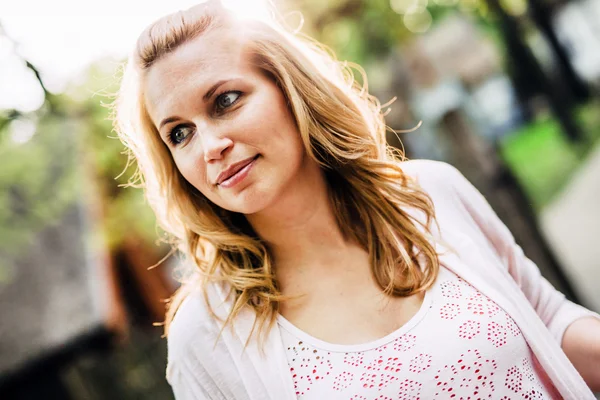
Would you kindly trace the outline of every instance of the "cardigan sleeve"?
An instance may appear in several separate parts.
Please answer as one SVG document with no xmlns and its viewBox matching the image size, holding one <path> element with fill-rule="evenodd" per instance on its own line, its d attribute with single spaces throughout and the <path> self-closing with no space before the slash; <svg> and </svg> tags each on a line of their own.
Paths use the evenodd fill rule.
<svg viewBox="0 0 600 400">
<path fill-rule="evenodd" d="M 453 166 L 444 163 L 446 171 L 443 175 L 447 178 L 460 201 L 477 226 L 492 246 L 501 261 L 534 308 L 555 339 L 560 343 L 565 332 L 569 325 L 578 319 L 587 316 L 594 316 L 600 319 L 598 315 L 566 299 L 564 295 L 555 289 L 541 274 L 536 264 L 526 257 L 521 247 L 517 245 L 512 234 L 496 214 L 481 193 Z"/>
<path fill-rule="evenodd" d="M 167 345 L 168 355 L 167 360 L 166 379 L 171 386 L 176 400 L 210 400 L 221 398 L 218 394 L 219 389 L 203 363 L 206 356 L 202 354 L 205 347 L 203 343 L 198 340 L 203 336 L 208 340 L 206 330 L 201 324 L 198 317 L 203 314 L 199 311 L 200 302 L 189 296 L 183 302 L 177 312 L 171 324 L 167 338 Z"/>
<path fill-rule="evenodd" d="M 176 400 L 208 400 L 245 399 L 243 392 L 244 388 L 236 371 L 232 357 L 227 347 L 222 340 L 217 341 L 219 329 L 215 320 L 209 315 L 201 293 L 193 291 L 182 303 L 177 311 L 169 329 L 167 340 L 168 360 L 166 372 L 166 377 L 173 390 Z"/>
<path fill-rule="evenodd" d="M 200 381 L 202 380 L 201 376 L 206 376 L 206 371 L 201 371 L 197 370 L 192 373 L 183 371 L 175 364 L 177 363 L 170 362 L 167 367 L 166 379 L 171 386 L 176 400 L 211 400 L 215 397 L 210 396 L 207 390 L 207 383 L 202 384 Z M 195 375 L 199 378 L 193 379 Z"/>
</svg>

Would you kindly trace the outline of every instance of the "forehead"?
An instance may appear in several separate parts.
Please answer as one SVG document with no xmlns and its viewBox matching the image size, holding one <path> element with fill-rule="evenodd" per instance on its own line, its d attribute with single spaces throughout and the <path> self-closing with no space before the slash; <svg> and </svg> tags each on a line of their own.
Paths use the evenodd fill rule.
<svg viewBox="0 0 600 400">
<path fill-rule="evenodd" d="M 173 108 L 178 109 L 189 95 L 197 95 L 200 88 L 208 89 L 208 86 L 220 79 L 246 76 L 251 72 L 247 40 L 228 29 L 217 28 L 209 31 L 181 45 L 177 49 L 161 58 L 149 68 L 142 83 L 144 88 L 144 100 L 148 110 L 154 122 L 166 113 L 173 112 Z"/>
</svg>

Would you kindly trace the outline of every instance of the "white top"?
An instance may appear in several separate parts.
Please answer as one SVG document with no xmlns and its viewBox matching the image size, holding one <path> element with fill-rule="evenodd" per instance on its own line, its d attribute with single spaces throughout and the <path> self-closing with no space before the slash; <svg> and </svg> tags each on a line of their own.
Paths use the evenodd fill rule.
<svg viewBox="0 0 600 400">
<path fill-rule="evenodd" d="M 440 274 L 434 286 L 426 292 L 422 306 L 415 316 L 399 329 L 383 338 L 369 343 L 354 345 L 336 345 L 319 340 L 298 329 L 282 316 L 278 315 L 278 322 L 282 328 L 281 335 L 298 399 L 308 400 L 335 399 L 468 399 L 513 399 L 553 399 L 544 381 L 548 381 L 513 319 L 495 303 L 447 269 L 440 267 Z"/>
</svg>

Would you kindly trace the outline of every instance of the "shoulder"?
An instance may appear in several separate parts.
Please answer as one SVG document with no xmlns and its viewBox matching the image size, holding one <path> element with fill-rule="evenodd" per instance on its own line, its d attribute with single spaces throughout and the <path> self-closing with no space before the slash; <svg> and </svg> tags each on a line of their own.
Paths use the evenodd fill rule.
<svg viewBox="0 0 600 400">
<path fill-rule="evenodd" d="M 400 163 L 400 166 L 404 173 L 417 181 L 425 189 L 447 189 L 453 186 L 456 181 L 463 178 L 461 173 L 452 165 L 442 161 L 426 160 L 408 160 Z"/>
<path fill-rule="evenodd" d="M 482 226 L 491 229 L 488 224 L 496 218 L 486 199 L 482 195 L 457 168 L 445 162 L 425 160 L 412 160 L 400 163 L 400 165 L 404 173 L 415 180 L 421 189 L 428 195 L 433 203 L 436 221 L 441 228 L 449 229 L 463 233 L 479 240 L 482 236 Z"/>
<path fill-rule="evenodd" d="M 435 206 L 437 212 L 442 212 L 450 208 L 456 211 L 456 207 L 462 208 L 459 193 L 463 188 L 466 178 L 452 165 L 442 161 L 424 160 L 411 160 L 400 163 L 400 167 L 407 176 L 411 178 L 417 183 L 419 187 L 429 195 Z"/>
<path fill-rule="evenodd" d="M 210 312 L 212 308 L 221 319 L 225 301 L 220 301 L 220 294 L 212 284 L 204 286 L 198 285 L 186 287 L 187 291 L 183 300 L 177 309 L 168 330 L 167 341 L 167 362 L 166 375 L 167 381 L 173 386 L 175 393 L 179 392 L 182 398 L 220 398 L 224 389 L 236 393 L 235 398 L 243 398 L 243 384 L 237 370 L 238 352 L 233 352 L 231 348 L 237 344 L 228 333 L 228 329 L 221 331 L 222 323 Z M 204 297 L 205 292 L 209 296 L 210 308 Z"/>
<path fill-rule="evenodd" d="M 182 289 L 184 293 L 179 305 L 176 310 L 168 329 L 167 340 L 168 354 L 168 358 L 170 362 L 175 360 L 189 357 L 195 352 L 205 347 L 208 348 L 214 345 L 220 330 L 217 321 L 211 313 L 204 297 L 204 290 L 199 283 L 190 284 Z"/>
</svg>

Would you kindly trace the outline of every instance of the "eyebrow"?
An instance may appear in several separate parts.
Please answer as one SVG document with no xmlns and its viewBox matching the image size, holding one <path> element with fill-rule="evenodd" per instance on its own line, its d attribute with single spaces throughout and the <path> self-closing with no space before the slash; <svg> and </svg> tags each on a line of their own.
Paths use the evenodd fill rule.
<svg viewBox="0 0 600 400">
<path fill-rule="evenodd" d="M 233 79 L 224 79 L 218 81 L 209 88 L 202 98 L 204 102 L 207 102 L 218 88 L 222 85 L 232 80 Z M 165 125 L 169 123 L 173 122 L 179 119 L 179 117 L 175 116 L 171 117 L 169 117 L 162 120 L 159 126 L 159 131 Z"/>
</svg>

